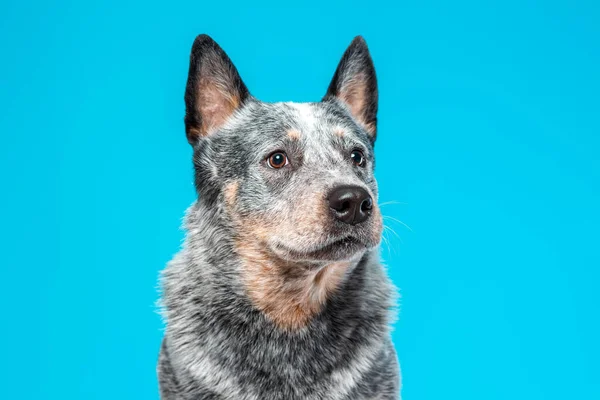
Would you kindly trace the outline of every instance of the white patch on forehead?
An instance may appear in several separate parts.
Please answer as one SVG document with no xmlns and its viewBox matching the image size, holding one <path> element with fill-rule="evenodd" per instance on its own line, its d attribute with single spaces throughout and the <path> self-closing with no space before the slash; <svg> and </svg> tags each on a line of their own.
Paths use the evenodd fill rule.
<svg viewBox="0 0 600 400">
<path fill-rule="evenodd" d="M 296 113 L 295 120 L 302 135 L 305 145 L 306 143 L 305 158 L 305 162 L 324 162 L 334 154 L 334 150 L 330 145 L 331 142 L 328 139 L 330 128 L 324 125 L 324 119 L 320 118 L 319 111 L 315 105 L 308 103 L 287 103 Z"/>
<path fill-rule="evenodd" d="M 312 134 L 316 129 L 318 124 L 318 120 L 315 114 L 315 108 L 311 104 L 307 103 L 286 103 L 298 112 L 299 122 L 302 126 L 299 128 L 308 130 L 307 134 Z"/>
</svg>

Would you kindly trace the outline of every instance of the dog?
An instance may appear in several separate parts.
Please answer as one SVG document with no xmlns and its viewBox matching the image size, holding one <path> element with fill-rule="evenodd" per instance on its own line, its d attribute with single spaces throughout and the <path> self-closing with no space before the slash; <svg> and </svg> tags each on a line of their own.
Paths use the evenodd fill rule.
<svg viewBox="0 0 600 400">
<path fill-rule="evenodd" d="M 192 47 L 185 97 L 185 126 L 187 139 L 192 146 L 197 200 L 186 212 L 186 238 L 182 248 L 161 274 L 161 305 L 166 326 L 157 367 L 162 400 L 214 400 L 400 399 L 400 367 L 389 330 L 394 308 L 394 288 L 379 261 L 379 246 L 383 227 L 374 172 L 374 145 L 377 133 L 378 90 L 374 66 L 366 42 L 358 35 L 344 53 L 323 100 L 313 103 L 263 103 L 251 95 L 228 56 L 208 35 L 198 35 Z"/>
</svg>

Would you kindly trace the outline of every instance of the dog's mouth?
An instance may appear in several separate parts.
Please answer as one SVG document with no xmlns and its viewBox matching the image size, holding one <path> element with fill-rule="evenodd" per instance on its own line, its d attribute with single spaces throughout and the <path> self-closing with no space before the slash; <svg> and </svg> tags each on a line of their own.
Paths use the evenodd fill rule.
<svg viewBox="0 0 600 400">
<path fill-rule="evenodd" d="M 282 257 L 299 261 L 339 261 L 354 258 L 360 252 L 364 252 L 370 247 L 362 240 L 354 236 L 347 236 L 329 242 L 321 246 L 305 250 L 294 249 L 280 242 L 274 246 L 274 250 L 282 256 Z"/>
</svg>

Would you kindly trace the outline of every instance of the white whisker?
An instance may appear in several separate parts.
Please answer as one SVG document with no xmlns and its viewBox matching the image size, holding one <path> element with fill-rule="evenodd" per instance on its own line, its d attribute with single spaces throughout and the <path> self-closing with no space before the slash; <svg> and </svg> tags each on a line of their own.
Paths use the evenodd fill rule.
<svg viewBox="0 0 600 400">
<path fill-rule="evenodd" d="M 404 243 L 402 239 L 395 231 L 395 230 L 388 226 L 384 224 L 384 232 L 386 229 L 391 232 L 400 240 L 403 245 Z"/>
<path fill-rule="evenodd" d="M 399 223 L 405 227 L 412 232 L 413 232 L 412 228 L 405 223 L 401 221 L 400 220 L 390 216 L 383 216 L 384 219 L 387 219 L 392 220 Z"/>
<path fill-rule="evenodd" d="M 385 229 L 382 235 L 382 238 L 387 248 L 388 257 L 389 256 L 391 256 L 390 250 L 390 246 L 389 241 L 385 235 Z"/>
<path fill-rule="evenodd" d="M 405 202 L 393 201 L 386 201 L 388 202 L 379 203 L 379 205 L 380 207 L 390 205 L 405 205 L 409 204 Z"/>
</svg>

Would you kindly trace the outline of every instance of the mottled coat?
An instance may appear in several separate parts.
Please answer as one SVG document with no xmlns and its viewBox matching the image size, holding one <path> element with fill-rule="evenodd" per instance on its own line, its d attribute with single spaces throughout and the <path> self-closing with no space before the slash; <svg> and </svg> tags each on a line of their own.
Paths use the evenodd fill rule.
<svg viewBox="0 0 600 400">
<path fill-rule="evenodd" d="M 377 88 L 374 68 L 364 40 L 358 36 L 344 54 L 324 99 L 318 103 L 262 103 L 251 96 L 225 52 L 206 35 L 200 35 L 193 44 L 186 95 L 186 134 L 194 150 L 195 181 L 199 199 L 187 211 L 185 245 L 162 273 L 162 300 L 166 329 L 158 364 L 161 398 L 165 400 L 202 399 L 254 400 L 259 399 L 399 399 L 400 382 L 397 358 L 390 339 L 389 326 L 394 291 L 378 259 L 382 222 L 377 202 L 373 146 L 376 134 Z M 361 199 L 349 218 L 348 203 L 333 207 L 331 197 L 341 189 Z"/>
</svg>

